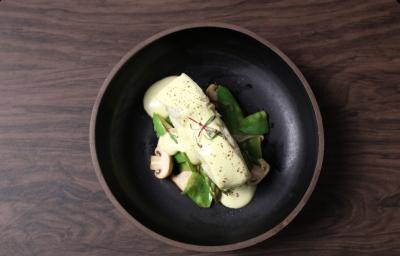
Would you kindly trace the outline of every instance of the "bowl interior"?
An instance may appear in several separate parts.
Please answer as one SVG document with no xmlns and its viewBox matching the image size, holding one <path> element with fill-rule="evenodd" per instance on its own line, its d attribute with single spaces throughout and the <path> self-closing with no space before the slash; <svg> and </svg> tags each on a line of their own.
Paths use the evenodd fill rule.
<svg viewBox="0 0 400 256">
<path fill-rule="evenodd" d="M 240 242 L 260 235 L 284 220 L 297 205 L 308 188 L 315 169 L 318 152 L 318 140 L 316 118 L 309 98 L 300 80 L 286 62 L 269 48 L 251 37 L 236 31 L 224 28 L 202 27 L 182 30 L 165 36 L 147 45 L 128 60 L 111 80 L 99 106 L 95 127 L 95 142 L 97 155 L 101 171 L 111 191 L 119 203 L 138 221 L 148 228 L 168 238 L 189 244 L 215 246 Z M 148 87 L 157 80 L 170 75 L 177 75 L 185 72 L 204 89 L 212 82 L 227 86 L 237 98 L 246 114 L 265 109 L 269 114 L 272 127 L 270 134 L 264 139 L 263 154 L 272 167 L 272 171 L 259 185 L 255 197 L 251 203 L 245 207 L 237 210 L 229 209 L 217 204 L 210 209 L 201 209 L 180 193 L 175 185 L 168 180 L 157 180 L 149 169 L 149 160 L 157 142 L 152 126 L 151 120 L 146 114 L 142 106 L 143 95 Z"/>
</svg>

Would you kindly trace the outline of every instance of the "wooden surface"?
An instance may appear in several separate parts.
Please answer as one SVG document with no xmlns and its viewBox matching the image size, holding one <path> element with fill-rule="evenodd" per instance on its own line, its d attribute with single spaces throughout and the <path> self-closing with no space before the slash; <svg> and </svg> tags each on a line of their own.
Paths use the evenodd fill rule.
<svg viewBox="0 0 400 256">
<path fill-rule="evenodd" d="M 38 0 L 29 1 L 4 0 L 0 2 L 0 255 L 152 255 L 197 254 L 168 246 L 149 237 L 127 222 L 114 208 L 104 194 L 94 174 L 89 152 L 88 133 L 91 109 L 99 88 L 107 74 L 120 57 L 139 42 L 159 31 L 189 22 L 210 21 L 225 22 L 248 28 L 276 45 L 290 57 L 304 73 L 315 93 L 321 109 L 326 131 L 326 156 L 321 178 L 311 199 L 299 216 L 279 235 L 257 246 L 228 254 L 233 255 L 400 255 L 400 4 L 395 1 L 227 1 L 141 1 L 72 0 L 66 1 Z"/>
</svg>

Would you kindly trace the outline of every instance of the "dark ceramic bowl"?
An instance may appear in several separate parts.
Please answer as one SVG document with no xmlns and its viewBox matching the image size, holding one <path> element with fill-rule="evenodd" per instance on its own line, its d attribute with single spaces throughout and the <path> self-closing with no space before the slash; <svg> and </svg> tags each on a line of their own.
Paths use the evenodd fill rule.
<svg viewBox="0 0 400 256">
<path fill-rule="evenodd" d="M 130 221 L 150 235 L 170 244 L 193 250 L 204 251 L 225 251 L 247 247 L 271 237 L 284 227 L 297 215 L 312 193 L 318 178 L 322 164 L 324 141 L 321 117 L 314 95 L 302 74 L 287 56 L 270 43 L 242 28 L 220 24 L 201 24 L 175 28 L 155 35 L 127 53 L 111 72 L 103 84 L 93 109 L 90 132 L 90 146 L 95 169 L 100 182 L 111 201 Z M 270 174 L 259 185 L 254 199 L 246 207 L 235 210 L 215 204 L 209 209 L 201 209 L 178 191 L 177 187 L 168 180 L 157 180 L 149 169 L 149 159 L 156 145 L 156 137 L 153 131 L 151 120 L 146 114 L 142 106 L 142 99 L 147 88 L 156 81 L 166 76 L 176 75 L 185 72 L 204 89 L 211 81 L 227 86 L 233 93 L 246 113 L 251 113 L 264 108 L 268 113 L 273 126 L 263 145 L 264 156 L 272 167 Z"/>
</svg>

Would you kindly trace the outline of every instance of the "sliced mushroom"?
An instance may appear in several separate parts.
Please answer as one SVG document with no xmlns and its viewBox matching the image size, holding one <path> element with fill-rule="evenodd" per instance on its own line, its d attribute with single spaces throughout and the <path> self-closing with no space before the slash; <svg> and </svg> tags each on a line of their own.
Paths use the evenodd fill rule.
<svg viewBox="0 0 400 256">
<path fill-rule="evenodd" d="M 213 111 L 217 110 L 216 109 L 216 108 L 215 104 L 218 102 L 211 102 L 207 103 L 208 110 L 209 109 Z M 220 116 L 218 113 L 217 116 Z"/>
<path fill-rule="evenodd" d="M 210 99 L 211 101 L 216 102 L 218 101 L 217 92 L 218 85 L 214 84 L 210 84 L 206 90 L 206 94 Z"/>
<path fill-rule="evenodd" d="M 172 177 L 172 181 L 176 184 L 181 191 L 184 191 L 188 183 L 190 176 L 191 178 L 192 172 L 190 171 L 183 171 L 177 175 Z"/>
<path fill-rule="evenodd" d="M 270 169 L 270 165 L 263 159 L 258 159 L 259 165 L 254 165 L 252 169 L 251 170 L 251 174 L 252 176 L 249 183 L 254 185 L 257 184 L 269 173 Z"/>
<path fill-rule="evenodd" d="M 158 148 L 156 148 L 155 151 L 155 155 L 151 156 L 150 163 L 150 169 L 155 171 L 154 172 L 156 177 L 160 179 L 163 179 L 169 176 L 172 172 L 173 166 L 173 162 L 172 157 L 167 154 L 166 152 L 162 151 Z"/>
</svg>

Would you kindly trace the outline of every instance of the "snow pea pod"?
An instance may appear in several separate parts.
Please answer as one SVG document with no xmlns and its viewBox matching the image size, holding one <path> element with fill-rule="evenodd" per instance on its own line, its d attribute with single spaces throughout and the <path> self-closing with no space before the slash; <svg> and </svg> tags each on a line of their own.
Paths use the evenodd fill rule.
<svg viewBox="0 0 400 256">
<path fill-rule="evenodd" d="M 221 191 L 220 190 L 217 186 L 207 175 L 201 167 L 200 168 L 200 172 L 201 174 L 204 178 L 209 187 L 209 190 L 212 196 L 216 203 L 217 202 L 219 201 Z"/>
<path fill-rule="evenodd" d="M 261 136 L 255 136 L 244 141 L 239 144 L 241 149 L 252 163 L 254 164 L 258 164 L 258 159 L 261 159 L 262 157 L 261 140 Z"/>
<path fill-rule="evenodd" d="M 154 113 L 152 118 L 154 130 L 158 138 L 162 136 L 167 133 L 168 133 L 172 140 L 176 143 L 178 143 L 176 136 L 170 133 L 169 130 L 174 127 L 171 126 L 168 121 L 156 113 Z"/>
<path fill-rule="evenodd" d="M 219 86 L 216 90 L 217 94 L 218 105 L 219 109 L 218 109 L 222 116 L 226 125 L 231 133 L 235 134 L 240 132 L 239 129 L 239 123 L 242 118 L 243 120 L 243 113 L 238 103 L 234 97 L 228 89 L 223 86 Z"/>
<path fill-rule="evenodd" d="M 162 117 L 156 113 L 154 113 L 152 118 L 154 130 L 156 133 L 157 137 L 161 137 L 162 136 L 168 132 L 167 127 L 168 123 Z"/>
<path fill-rule="evenodd" d="M 187 185 L 185 189 L 182 193 L 186 195 L 192 199 L 198 206 L 205 208 L 209 208 L 211 205 L 213 198 L 210 192 L 210 188 L 205 179 L 204 176 L 197 172 L 192 172 Z"/>
<path fill-rule="evenodd" d="M 255 113 L 254 113 L 240 120 L 238 125 L 238 129 L 243 133 L 250 135 L 262 135 L 268 132 L 269 128 L 268 126 L 267 115 L 265 111 L 260 111 Z"/>
<path fill-rule="evenodd" d="M 185 153 L 181 152 L 179 152 L 175 154 L 174 157 L 175 161 L 178 163 L 183 163 L 187 161 L 187 156 L 185 156 Z"/>
<path fill-rule="evenodd" d="M 197 172 L 198 170 L 196 166 L 191 163 L 186 153 L 182 152 L 179 152 L 174 155 L 174 157 L 175 161 L 180 164 L 181 167 L 180 171 L 186 170 L 194 172 Z"/>
</svg>

